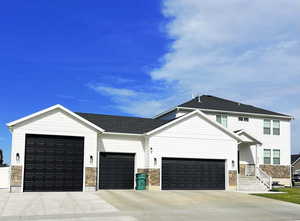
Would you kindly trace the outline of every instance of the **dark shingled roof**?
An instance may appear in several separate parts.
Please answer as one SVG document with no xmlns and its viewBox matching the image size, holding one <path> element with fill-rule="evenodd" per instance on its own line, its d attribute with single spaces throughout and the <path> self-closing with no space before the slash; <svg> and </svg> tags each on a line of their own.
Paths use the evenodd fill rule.
<svg viewBox="0 0 300 221">
<path fill-rule="evenodd" d="M 291 164 L 293 164 L 296 160 L 300 158 L 300 154 L 294 154 L 296 155 L 291 155 Z"/>
<path fill-rule="evenodd" d="M 75 113 L 87 120 L 103 129 L 108 132 L 125 133 L 142 134 L 146 132 L 148 132 L 169 122 L 170 120 L 155 119 L 134 117 L 118 116 L 98 114 L 82 113 L 77 112 Z"/>
<path fill-rule="evenodd" d="M 198 101 L 198 97 L 195 98 L 189 101 L 178 106 L 179 107 L 195 108 L 206 109 L 210 109 L 224 111 L 229 111 L 245 113 L 265 114 L 268 115 L 288 116 L 290 115 L 287 115 L 267 110 L 249 105 L 244 104 L 237 102 L 228 100 L 213 96 L 209 95 L 204 95 L 199 97 L 201 102 Z"/>
</svg>

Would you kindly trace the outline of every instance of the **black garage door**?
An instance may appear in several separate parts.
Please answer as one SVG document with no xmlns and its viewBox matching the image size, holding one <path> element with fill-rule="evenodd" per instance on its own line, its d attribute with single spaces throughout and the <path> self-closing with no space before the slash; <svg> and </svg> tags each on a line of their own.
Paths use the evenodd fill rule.
<svg viewBox="0 0 300 221">
<path fill-rule="evenodd" d="M 24 180 L 24 191 L 82 191 L 83 181 L 83 166 L 84 144 L 84 138 L 76 137 L 55 136 L 37 135 L 27 135 L 26 138 L 25 157 Z"/>
<path fill-rule="evenodd" d="M 220 190 L 225 189 L 225 161 L 223 160 L 190 159 L 164 158 L 163 157 L 162 164 L 162 189 L 169 190 L 201 190 L 199 189 L 207 190 L 211 189 L 216 190 Z"/>
<path fill-rule="evenodd" d="M 100 153 L 100 157 L 99 168 L 100 168 L 99 175 L 99 189 L 134 189 L 134 160 L 135 154 L 104 153 Z"/>
</svg>

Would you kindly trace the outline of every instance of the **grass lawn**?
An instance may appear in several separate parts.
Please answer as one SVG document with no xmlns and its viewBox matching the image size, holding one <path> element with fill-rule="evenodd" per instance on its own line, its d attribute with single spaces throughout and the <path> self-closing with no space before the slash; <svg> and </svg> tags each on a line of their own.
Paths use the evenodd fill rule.
<svg viewBox="0 0 300 221">
<path fill-rule="evenodd" d="M 300 188 L 279 188 L 272 191 L 280 192 L 284 192 L 286 193 L 271 194 L 273 193 L 267 194 L 269 193 L 261 194 L 252 194 L 254 195 L 268 198 L 275 199 L 283 201 L 295 203 L 300 204 Z"/>
</svg>

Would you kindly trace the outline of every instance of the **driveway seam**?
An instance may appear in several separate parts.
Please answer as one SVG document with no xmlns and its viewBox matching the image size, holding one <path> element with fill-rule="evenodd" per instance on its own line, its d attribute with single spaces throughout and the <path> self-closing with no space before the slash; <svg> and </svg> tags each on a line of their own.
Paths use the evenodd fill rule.
<svg viewBox="0 0 300 221">
<path fill-rule="evenodd" d="M 2 206 L 0 215 L 1 217 L 4 212 L 10 198 L 10 194 L 8 194 L 8 196 L 4 204 L 3 203 L 3 208 Z"/>
</svg>

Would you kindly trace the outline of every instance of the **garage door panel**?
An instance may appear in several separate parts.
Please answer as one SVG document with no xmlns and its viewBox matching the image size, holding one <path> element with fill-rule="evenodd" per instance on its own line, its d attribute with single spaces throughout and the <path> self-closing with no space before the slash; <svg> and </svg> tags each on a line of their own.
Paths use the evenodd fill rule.
<svg viewBox="0 0 300 221">
<path fill-rule="evenodd" d="M 134 154 L 128 154 L 106 153 L 100 153 L 99 171 L 100 169 L 99 176 L 99 187 L 102 189 L 134 189 Z"/>
<path fill-rule="evenodd" d="M 215 160 L 193 159 L 187 159 L 167 158 L 163 158 L 162 163 L 162 189 L 221 189 L 225 189 L 225 160 Z"/>
<path fill-rule="evenodd" d="M 24 180 L 24 191 L 82 191 L 83 179 L 83 157 L 84 143 L 83 138 L 75 137 L 52 136 L 40 135 L 27 135 L 26 138 L 25 157 Z"/>
</svg>

